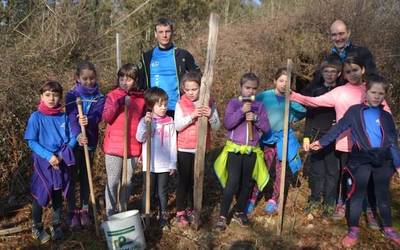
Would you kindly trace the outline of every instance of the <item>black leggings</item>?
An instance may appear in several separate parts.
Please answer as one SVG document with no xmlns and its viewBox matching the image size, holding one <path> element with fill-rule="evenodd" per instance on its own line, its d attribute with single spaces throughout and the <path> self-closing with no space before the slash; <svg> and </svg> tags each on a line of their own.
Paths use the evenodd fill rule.
<svg viewBox="0 0 400 250">
<path fill-rule="evenodd" d="M 392 225 L 391 206 L 390 195 L 389 191 L 390 179 L 394 172 L 391 162 L 386 162 L 380 168 L 375 168 L 370 165 L 363 165 L 358 167 L 352 171 L 355 181 L 355 191 L 350 199 L 350 206 L 349 211 L 348 223 L 350 227 L 358 227 L 359 223 L 359 218 L 361 214 L 363 206 L 363 203 L 367 193 L 370 177 L 372 177 L 374 185 L 374 192 L 382 221 L 384 227 L 389 227 Z"/>
<path fill-rule="evenodd" d="M 176 195 L 176 201 L 177 211 L 184 211 L 187 207 L 191 208 L 193 205 L 193 200 L 194 166 L 194 161 L 195 155 L 194 153 L 184 152 L 178 151 L 177 158 L 178 180 Z"/>
<path fill-rule="evenodd" d="M 340 171 L 339 166 L 339 162 L 334 149 L 335 145 L 333 143 L 327 147 L 317 152 L 311 154 L 310 161 L 309 180 L 311 192 L 310 201 L 319 202 L 322 196 L 324 199 L 324 204 L 331 205 L 335 205 L 337 196 L 337 189 L 339 181 L 339 177 Z"/>
<path fill-rule="evenodd" d="M 246 205 L 247 199 L 251 190 L 252 182 L 251 184 L 252 174 L 256 159 L 256 153 L 251 153 L 250 155 L 237 153 L 228 153 L 227 167 L 228 173 L 228 179 L 225 188 L 223 192 L 223 198 L 222 198 L 220 215 L 226 217 L 228 216 L 230 206 L 232 202 L 234 194 L 237 198 L 236 208 L 236 212 L 244 212 Z"/>
<path fill-rule="evenodd" d="M 53 212 L 53 218 L 52 223 L 53 225 L 57 225 L 61 223 L 62 207 L 62 190 L 53 190 L 51 196 L 51 200 Z M 38 203 L 36 199 L 34 197 L 32 207 L 32 213 L 33 225 L 36 226 L 40 226 L 42 223 L 42 216 L 43 210 L 42 206 Z"/>
<path fill-rule="evenodd" d="M 169 172 L 159 173 L 155 173 L 151 172 L 150 175 L 150 193 L 151 201 L 155 201 L 156 195 L 156 193 L 158 198 L 157 202 L 159 207 L 160 214 L 165 213 L 167 212 L 168 198 L 168 188 Z M 146 196 L 146 172 L 143 172 L 143 185 L 142 208 L 142 212 L 145 212 Z"/>
</svg>

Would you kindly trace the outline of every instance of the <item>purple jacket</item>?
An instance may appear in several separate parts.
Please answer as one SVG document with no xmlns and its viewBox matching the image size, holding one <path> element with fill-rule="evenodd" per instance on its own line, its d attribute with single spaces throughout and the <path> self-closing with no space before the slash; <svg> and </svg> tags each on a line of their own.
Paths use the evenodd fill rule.
<svg viewBox="0 0 400 250">
<path fill-rule="evenodd" d="M 248 140 L 247 129 L 247 123 L 245 119 L 245 113 L 243 113 L 241 109 L 244 104 L 237 99 L 238 98 L 234 98 L 229 101 L 225 112 L 224 123 L 225 128 L 228 130 L 227 137 L 236 144 L 256 146 L 262 134 L 268 132 L 270 128 L 268 117 L 266 112 L 261 102 L 256 101 L 252 102 L 251 111 L 256 114 L 256 119 L 252 124 L 253 136 L 253 140 Z"/>
<path fill-rule="evenodd" d="M 101 122 L 103 110 L 104 108 L 105 98 L 102 94 L 97 94 L 92 96 L 89 104 L 90 106 L 89 111 L 86 115 L 88 118 L 88 124 L 86 127 L 86 134 L 88 138 L 88 147 L 93 150 L 96 148 L 98 141 L 99 128 L 98 124 Z M 74 88 L 68 92 L 66 96 L 66 112 L 70 121 L 70 125 L 73 136 L 78 136 L 81 132 L 81 128 L 77 118 L 78 112 L 76 102 L 76 98 L 80 96 L 85 103 L 85 97 L 81 96 L 78 91 Z"/>
<path fill-rule="evenodd" d="M 54 169 L 47 160 L 32 152 L 33 162 L 33 169 L 34 169 L 31 180 L 31 193 L 41 206 L 47 206 L 51 198 L 53 190 L 58 190 L 62 189 L 64 197 L 65 197 L 68 191 L 70 179 L 69 171 L 68 167 L 75 165 L 75 160 L 74 156 L 73 151 L 66 143 L 58 153 L 58 156 L 62 158 L 62 160 L 59 166 L 59 169 Z"/>
</svg>

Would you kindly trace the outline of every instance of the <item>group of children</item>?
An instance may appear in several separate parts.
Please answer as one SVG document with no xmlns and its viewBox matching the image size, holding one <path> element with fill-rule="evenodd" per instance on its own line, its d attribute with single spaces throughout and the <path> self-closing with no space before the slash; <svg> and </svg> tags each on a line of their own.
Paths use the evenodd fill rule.
<svg viewBox="0 0 400 250">
<path fill-rule="evenodd" d="M 153 201 L 157 195 L 160 228 L 168 227 L 168 178 L 178 172 L 178 182 L 176 192 L 176 224 L 181 227 L 187 227 L 193 219 L 193 188 L 194 160 L 196 151 L 198 118 L 205 115 L 208 119 L 207 149 L 211 144 L 210 129 L 217 130 L 221 125 L 215 102 L 211 100 L 206 106 L 199 103 L 201 76 L 198 72 L 187 72 L 181 79 L 181 97 L 177 103 L 173 118 L 167 114 L 168 96 L 162 88 L 153 87 L 146 90 L 138 88 L 138 68 L 133 64 L 124 64 L 118 72 L 115 88 L 105 96 L 100 93 L 94 65 L 86 61 L 77 66 L 76 85 L 66 95 L 65 114 L 61 102 L 63 90 L 59 82 L 49 81 L 40 89 L 40 104 L 28 121 L 25 137 L 33 153 L 33 170 L 31 191 L 34 198 L 32 208 L 33 225 L 32 236 L 43 244 L 51 239 L 61 239 L 62 195 L 68 199 L 68 224 L 73 230 L 90 225 L 89 206 L 89 190 L 83 146 L 87 144 L 91 163 L 97 146 L 99 131 L 99 124 L 102 120 L 107 124 L 104 136 L 103 150 L 105 154 L 107 181 L 105 189 L 106 215 L 110 216 L 119 212 L 118 202 L 127 202 L 126 197 L 118 193 L 125 154 L 128 161 L 128 180 L 127 193 L 131 193 L 135 166 L 141 161 L 145 177 L 147 161 L 147 138 L 151 137 L 150 166 L 151 175 L 150 190 Z M 400 237 L 392 226 L 389 191 L 390 178 L 396 169 L 400 175 L 400 156 L 394 122 L 384 98 L 389 86 L 381 78 L 375 77 L 364 79 L 364 65 L 355 58 L 349 58 L 342 64 L 329 58 L 321 64 L 322 79 L 320 83 L 308 86 L 303 95 L 294 92 L 290 94 L 289 122 L 293 123 L 306 117 L 306 128 L 303 143 L 304 150 L 319 150 L 311 154 L 309 177 L 311 193 L 307 210 L 311 211 L 318 207 L 323 197 L 323 216 L 332 217 L 337 203 L 337 210 L 344 209 L 347 202 L 349 231 L 342 242 L 345 247 L 356 245 L 359 233 L 358 223 L 364 202 L 375 208 L 372 198 L 365 199 L 367 189 L 375 191 L 367 195 L 376 198 L 385 235 L 400 246 Z M 258 93 L 259 79 L 254 73 L 245 73 L 240 80 L 240 96 L 230 100 L 225 110 L 223 124 L 227 131 L 227 142 L 214 164 L 214 170 L 224 190 L 221 201 L 219 217 L 215 225 L 218 230 L 225 230 L 232 212 L 232 221 L 242 226 L 249 226 L 248 214 L 252 212 L 258 198 L 269 182 L 270 174 L 273 178 L 272 195 L 266 199 L 264 211 L 268 214 L 276 213 L 280 191 L 281 173 L 283 167 L 287 168 L 285 182 L 286 197 L 289 184 L 293 183 L 302 165 L 299 153 L 301 145 L 290 127 L 288 137 L 287 166 L 281 166 L 282 156 L 285 98 L 285 88 L 289 81 L 287 68 L 280 68 L 274 78 L 274 88 Z M 347 171 L 353 179 L 352 195 L 338 197 L 338 189 L 341 172 L 339 166 Z M 42 224 L 42 208 L 51 202 L 53 210 L 53 219 L 49 236 Z M 75 183 L 80 182 L 80 210 L 76 205 Z M 77 96 L 83 100 L 83 116 L 79 116 L 76 102 Z M 336 87 L 337 79 L 342 72 L 349 83 Z M 143 189 L 142 212 L 145 206 L 145 187 Z M 85 126 L 87 137 L 82 136 L 81 126 Z M 234 196 L 237 204 L 230 209 Z M 314 108 L 306 110 L 300 103 Z"/>
</svg>

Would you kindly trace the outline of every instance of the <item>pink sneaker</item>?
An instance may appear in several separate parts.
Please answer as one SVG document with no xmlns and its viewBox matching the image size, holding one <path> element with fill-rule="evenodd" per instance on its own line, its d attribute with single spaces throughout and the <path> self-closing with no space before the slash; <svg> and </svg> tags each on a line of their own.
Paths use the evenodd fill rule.
<svg viewBox="0 0 400 250">
<path fill-rule="evenodd" d="M 354 246 L 358 243 L 359 235 L 360 230 L 359 227 L 350 227 L 348 232 L 346 236 L 342 239 L 342 243 L 343 247 L 348 248 L 350 248 Z"/>
<path fill-rule="evenodd" d="M 86 209 L 81 209 L 80 212 L 80 222 L 83 227 L 85 227 L 89 225 L 90 225 L 90 220 L 89 211 L 86 207 Z"/>
<path fill-rule="evenodd" d="M 178 227 L 183 228 L 188 226 L 189 224 L 189 223 L 186 217 L 186 212 L 184 211 L 178 211 L 176 216 L 176 220 Z"/>
<path fill-rule="evenodd" d="M 392 227 L 385 227 L 384 229 L 384 233 L 385 237 L 389 239 L 395 244 L 399 247 L 400 247 L 400 236 L 396 230 Z"/>
<path fill-rule="evenodd" d="M 79 210 L 75 210 L 70 216 L 71 216 L 70 227 L 71 230 L 75 230 L 80 229 L 81 226 L 80 221 L 80 215 Z"/>
<path fill-rule="evenodd" d="M 189 208 L 187 208 L 186 211 L 186 217 L 189 223 L 192 223 L 195 219 L 195 214 L 193 209 Z"/>
</svg>

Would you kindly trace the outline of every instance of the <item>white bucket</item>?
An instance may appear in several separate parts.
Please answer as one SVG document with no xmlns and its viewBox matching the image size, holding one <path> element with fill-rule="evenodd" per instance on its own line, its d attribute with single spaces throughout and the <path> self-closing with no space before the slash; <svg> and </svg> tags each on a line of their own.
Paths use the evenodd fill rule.
<svg viewBox="0 0 400 250">
<path fill-rule="evenodd" d="M 141 222 L 140 214 L 138 210 L 132 210 L 120 213 L 108 217 L 108 221 L 104 221 L 101 226 L 103 228 L 107 241 L 108 249 L 123 250 L 140 250 L 145 249 L 146 245 Z"/>
</svg>

